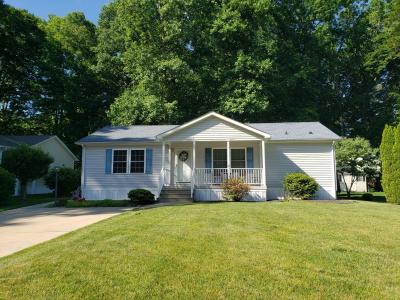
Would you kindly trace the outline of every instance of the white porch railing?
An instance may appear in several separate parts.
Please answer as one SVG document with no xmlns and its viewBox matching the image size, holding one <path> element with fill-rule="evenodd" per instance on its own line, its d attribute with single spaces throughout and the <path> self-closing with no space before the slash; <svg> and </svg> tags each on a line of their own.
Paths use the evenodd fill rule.
<svg viewBox="0 0 400 300">
<path fill-rule="evenodd" d="M 230 168 L 232 169 L 224 168 L 195 168 L 193 177 L 195 185 L 210 185 L 221 184 L 228 178 L 243 178 L 246 184 L 255 185 L 262 185 L 262 168 Z"/>
</svg>

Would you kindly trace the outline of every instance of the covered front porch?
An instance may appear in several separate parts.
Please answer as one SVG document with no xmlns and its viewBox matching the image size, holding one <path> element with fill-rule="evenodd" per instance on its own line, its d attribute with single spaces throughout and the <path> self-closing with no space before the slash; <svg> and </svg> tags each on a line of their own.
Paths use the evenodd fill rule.
<svg viewBox="0 0 400 300">
<path fill-rule="evenodd" d="M 270 139 L 270 135 L 247 125 L 213 112 L 211 112 L 189 122 L 160 134 L 157 139 L 162 143 L 162 162 L 159 187 L 161 191 L 164 186 L 185 185 L 190 188 L 190 197 L 195 200 L 222 200 L 222 190 L 221 185 L 227 178 L 241 178 L 252 187 L 247 200 L 266 200 L 266 168 L 265 146 L 266 140 Z"/>
<path fill-rule="evenodd" d="M 233 140 L 223 141 L 194 141 L 170 141 L 162 143 L 162 160 L 160 184 L 160 191 L 163 186 L 182 187 L 190 188 L 190 194 L 193 199 L 200 200 L 217 200 L 222 198 L 222 183 L 229 178 L 240 178 L 251 187 L 250 195 L 257 199 L 266 198 L 265 171 L 265 141 L 261 140 L 237 141 Z"/>
</svg>

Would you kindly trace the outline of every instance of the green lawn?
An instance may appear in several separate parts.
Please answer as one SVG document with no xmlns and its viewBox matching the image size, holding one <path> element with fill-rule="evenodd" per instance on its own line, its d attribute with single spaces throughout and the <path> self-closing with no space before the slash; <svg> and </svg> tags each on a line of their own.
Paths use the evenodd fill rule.
<svg viewBox="0 0 400 300">
<path fill-rule="evenodd" d="M 165 299 L 224 298 L 358 299 L 363 298 L 386 299 L 400 299 L 400 206 L 383 203 L 350 201 L 340 203 L 309 201 L 291 202 L 194 204 L 190 205 L 161 207 L 139 211 L 131 211 L 7 257 L 0 259 L 0 299 L 133 299 L 161 298 Z"/>
<path fill-rule="evenodd" d="M 374 196 L 374 199 L 371 201 L 380 202 L 386 202 L 386 200 L 384 192 L 368 192 Z M 351 199 L 356 200 L 360 200 L 367 201 L 362 199 L 362 195 L 366 193 L 362 192 L 352 192 L 350 198 Z M 342 199 L 348 199 L 347 196 L 348 195 L 344 192 L 340 192 L 342 193 L 339 193 L 339 198 Z"/>
<path fill-rule="evenodd" d="M 51 194 L 41 194 L 39 195 L 29 195 L 27 199 L 28 200 L 23 201 L 18 197 L 12 197 L 8 200 L 1 200 L 0 203 L 0 211 L 3 211 L 17 208 L 27 206 L 43 203 L 48 202 L 54 201 L 54 196 Z"/>
<path fill-rule="evenodd" d="M 132 206 L 132 203 L 128 200 L 93 200 L 79 201 L 69 200 L 66 205 L 66 207 L 74 208 L 85 207 L 125 207 Z"/>
</svg>

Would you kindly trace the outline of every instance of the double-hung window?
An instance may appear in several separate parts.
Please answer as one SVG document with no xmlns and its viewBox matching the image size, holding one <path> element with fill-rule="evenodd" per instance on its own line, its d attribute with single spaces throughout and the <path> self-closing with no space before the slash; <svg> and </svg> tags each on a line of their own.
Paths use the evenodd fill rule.
<svg viewBox="0 0 400 300">
<path fill-rule="evenodd" d="M 243 148 L 239 148 L 237 149 L 231 149 L 231 167 L 234 168 L 246 168 L 246 150 Z"/>
<path fill-rule="evenodd" d="M 227 153 L 226 149 L 213 149 L 213 168 L 227 168 Z"/>
<path fill-rule="evenodd" d="M 116 174 L 139 173 L 145 173 L 145 149 L 115 149 L 113 152 L 112 173 Z"/>
<path fill-rule="evenodd" d="M 145 167 L 145 151 L 143 150 L 131 150 L 130 169 L 130 173 L 144 173 Z"/>
<path fill-rule="evenodd" d="M 113 153 L 113 173 L 119 174 L 122 173 L 127 173 L 127 167 L 128 155 L 128 151 L 126 150 L 114 150 Z"/>
</svg>

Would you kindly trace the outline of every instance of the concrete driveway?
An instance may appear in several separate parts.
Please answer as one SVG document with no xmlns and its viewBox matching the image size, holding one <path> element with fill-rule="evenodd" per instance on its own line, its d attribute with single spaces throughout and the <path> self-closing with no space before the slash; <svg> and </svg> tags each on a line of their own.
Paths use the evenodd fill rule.
<svg viewBox="0 0 400 300">
<path fill-rule="evenodd" d="M 49 208 L 47 203 L 0 212 L 0 257 L 5 256 L 26 248 L 54 238 L 61 235 L 119 214 L 132 208 L 109 208 L 105 207 L 93 208 Z"/>
</svg>

